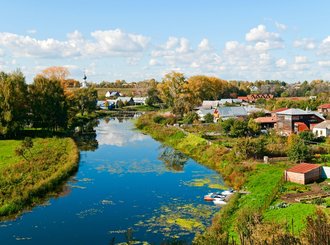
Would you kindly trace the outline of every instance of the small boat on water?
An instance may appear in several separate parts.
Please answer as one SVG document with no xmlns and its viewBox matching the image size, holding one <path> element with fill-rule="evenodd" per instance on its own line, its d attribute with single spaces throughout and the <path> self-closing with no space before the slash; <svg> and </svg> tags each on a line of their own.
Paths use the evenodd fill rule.
<svg viewBox="0 0 330 245">
<path fill-rule="evenodd" d="M 223 200 L 225 199 L 219 198 L 214 198 L 213 203 L 218 206 L 226 205 L 227 203 Z"/>
<path fill-rule="evenodd" d="M 224 198 L 234 193 L 234 191 L 232 190 L 225 190 L 223 191 L 211 193 L 208 193 L 208 194 L 204 196 L 204 200 L 207 201 L 212 201 L 216 198 L 222 198 L 222 197 Z"/>
<path fill-rule="evenodd" d="M 225 196 L 220 193 L 222 192 L 216 192 L 214 193 L 208 193 L 208 194 L 204 196 L 204 200 L 207 201 L 213 201 L 215 197 L 216 198 L 225 198 Z"/>
</svg>

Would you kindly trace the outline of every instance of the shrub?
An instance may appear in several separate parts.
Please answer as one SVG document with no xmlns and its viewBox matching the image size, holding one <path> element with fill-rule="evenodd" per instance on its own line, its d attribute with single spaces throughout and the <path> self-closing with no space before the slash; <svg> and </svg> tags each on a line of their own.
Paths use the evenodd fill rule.
<svg viewBox="0 0 330 245">
<path fill-rule="evenodd" d="M 183 121 L 183 123 L 190 124 L 191 124 L 195 121 L 199 119 L 199 117 L 197 113 L 193 112 L 189 112 L 184 116 Z"/>
<path fill-rule="evenodd" d="M 209 113 L 207 113 L 204 117 L 205 124 L 206 123 L 213 123 L 214 122 L 214 118 L 213 114 Z"/>
<path fill-rule="evenodd" d="M 153 117 L 153 121 L 156 123 L 160 124 L 164 123 L 166 119 L 164 119 L 166 118 L 160 115 L 157 115 Z"/>
</svg>

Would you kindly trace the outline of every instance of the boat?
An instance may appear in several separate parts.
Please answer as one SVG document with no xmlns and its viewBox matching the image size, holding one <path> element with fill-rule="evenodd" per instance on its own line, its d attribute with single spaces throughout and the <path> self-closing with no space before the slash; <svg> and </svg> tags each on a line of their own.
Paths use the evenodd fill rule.
<svg viewBox="0 0 330 245">
<path fill-rule="evenodd" d="M 226 205 L 227 204 L 224 200 L 224 198 L 214 198 L 213 203 L 218 206 Z"/>
<path fill-rule="evenodd" d="M 208 193 L 208 194 L 204 196 L 204 200 L 207 201 L 213 201 L 215 197 L 216 198 L 225 198 L 225 196 L 220 193 L 222 192 L 216 192 L 214 193 Z"/>
<path fill-rule="evenodd" d="M 204 196 L 204 200 L 207 201 L 213 201 L 217 196 L 224 197 L 224 198 L 228 196 L 233 194 L 235 191 L 231 189 L 229 190 L 224 190 L 219 192 L 209 193 L 208 194 Z"/>
</svg>

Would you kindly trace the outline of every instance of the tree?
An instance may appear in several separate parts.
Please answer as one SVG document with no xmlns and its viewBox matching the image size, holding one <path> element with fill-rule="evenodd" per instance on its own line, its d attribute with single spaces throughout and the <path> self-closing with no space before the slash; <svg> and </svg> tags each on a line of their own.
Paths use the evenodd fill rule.
<svg viewBox="0 0 330 245">
<path fill-rule="evenodd" d="M 255 119 L 250 118 L 248 122 L 248 125 L 247 125 L 249 132 L 251 135 L 255 135 L 259 134 L 261 129 L 260 130 L 260 125 L 253 120 Z"/>
<path fill-rule="evenodd" d="M 310 157 L 310 153 L 309 149 L 302 139 L 298 136 L 294 134 L 293 134 L 288 137 L 288 147 L 287 154 L 290 160 L 294 161 L 295 162 L 301 162 L 306 160 Z"/>
<path fill-rule="evenodd" d="M 26 154 L 27 150 L 30 154 L 30 158 L 32 155 L 31 149 L 33 146 L 33 142 L 31 138 L 29 137 L 25 137 L 25 138 L 22 142 L 20 146 L 15 149 L 15 155 L 23 157 L 27 162 L 28 160 L 28 156 Z"/>
<path fill-rule="evenodd" d="M 206 123 L 213 123 L 214 122 L 214 118 L 213 114 L 209 113 L 207 113 L 204 117 L 205 124 Z"/>
<path fill-rule="evenodd" d="M 25 82 L 25 78 L 21 71 L 19 70 L 9 74 L 2 72 L 0 74 L 0 135 L 7 136 L 12 136 L 16 135 L 19 130 L 26 124 L 27 118 L 27 111 L 28 107 L 27 100 L 27 86 Z"/>
<path fill-rule="evenodd" d="M 78 112 L 80 112 L 82 116 L 83 115 L 86 113 L 90 113 L 96 109 L 97 99 L 97 92 L 94 88 L 90 87 L 88 88 L 81 88 L 75 91 L 74 94 L 75 105 L 76 105 Z"/>
<path fill-rule="evenodd" d="M 40 76 L 37 76 L 34 80 L 33 84 L 29 87 L 30 96 L 32 117 L 34 126 L 39 127 L 46 129 L 50 129 L 54 131 L 60 128 L 65 128 L 67 125 L 68 119 L 67 115 L 68 111 L 68 107 L 66 97 L 64 93 L 64 90 L 59 80 L 55 80 Z"/>
<path fill-rule="evenodd" d="M 184 123 L 191 124 L 195 121 L 199 119 L 199 117 L 197 113 L 193 112 L 190 112 L 188 113 L 184 116 L 183 121 Z"/>
<path fill-rule="evenodd" d="M 60 81 L 63 87 L 65 87 L 65 82 L 67 78 L 70 74 L 68 68 L 60 66 L 52 66 L 45 69 L 39 74 L 36 76 L 41 76 L 50 80 L 56 80 Z"/>
<path fill-rule="evenodd" d="M 236 119 L 230 129 L 230 131 L 229 135 L 232 137 L 242 137 L 247 135 L 248 129 L 246 121 Z"/>
</svg>

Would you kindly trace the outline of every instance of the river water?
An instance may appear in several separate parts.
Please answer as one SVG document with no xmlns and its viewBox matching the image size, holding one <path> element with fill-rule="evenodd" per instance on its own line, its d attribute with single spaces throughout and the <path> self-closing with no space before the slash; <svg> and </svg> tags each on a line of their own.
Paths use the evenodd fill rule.
<svg viewBox="0 0 330 245">
<path fill-rule="evenodd" d="M 184 241 L 190 244 L 196 231 L 200 232 L 211 223 L 212 216 L 219 210 L 211 203 L 203 202 L 203 195 L 223 184 L 221 177 L 213 171 L 197 163 L 183 154 L 165 146 L 140 132 L 135 130 L 131 120 L 125 119 L 108 118 L 100 120 L 96 129 L 96 142 L 91 143 L 92 147 L 80 153 L 79 171 L 66 184 L 63 192 L 59 195 L 23 214 L 15 220 L 0 222 L 0 244 L 116 244 L 134 240 L 147 243 L 157 244 L 167 241 Z"/>
</svg>

